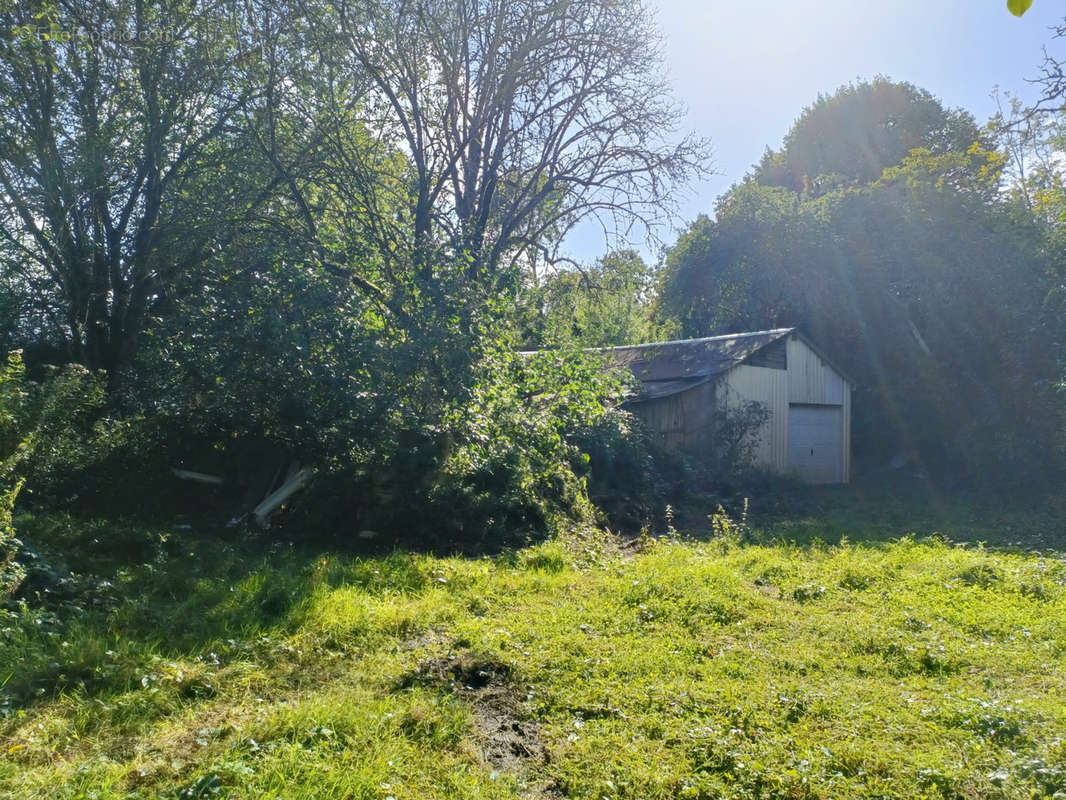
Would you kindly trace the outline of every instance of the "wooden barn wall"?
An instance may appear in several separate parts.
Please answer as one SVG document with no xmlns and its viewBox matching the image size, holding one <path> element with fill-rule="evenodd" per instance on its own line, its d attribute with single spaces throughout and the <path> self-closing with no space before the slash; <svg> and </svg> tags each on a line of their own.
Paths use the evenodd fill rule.
<svg viewBox="0 0 1066 800">
<path fill-rule="evenodd" d="M 635 404 L 632 409 L 649 431 L 668 447 L 680 449 L 697 449 L 706 446 L 714 407 L 714 387 L 708 382 L 687 391 L 656 400 Z"/>
<path fill-rule="evenodd" d="M 719 378 L 717 383 L 719 400 L 728 408 L 737 408 L 747 401 L 755 401 L 765 404 L 770 412 L 770 418 L 759 432 L 759 440 L 754 453 L 756 464 L 776 471 L 784 471 L 788 465 L 788 429 L 789 375 L 787 370 L 741 365 L 730 370 Z"/>
<path fill-rule="evenodd" d="M 788 340 L 787 361 L 789 380 L 789 394 L 788 399 L 789 403 L 843 405 L 843 467 L 845 483 L 850 479 L 851 455 L 851 387 L 844 378 L 796 335 L 791 335 Z M 786 446 L 785 466 L 787 467 L 787 450 Z"/>
</svg>

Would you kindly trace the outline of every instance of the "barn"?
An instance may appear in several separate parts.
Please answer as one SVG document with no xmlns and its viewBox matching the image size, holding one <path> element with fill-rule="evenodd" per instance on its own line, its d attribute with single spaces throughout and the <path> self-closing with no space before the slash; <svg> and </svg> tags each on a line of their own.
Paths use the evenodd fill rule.
<svg viewBox="0 0 1066 800">
<path fill-rule="evenodd" d="M 815 484 L 846 483 L 850 478 L 851 381 L 814 345 L 794 327 L 773 330 L 610 348 L 605 351 L 615 365 L 629 369 L 640 383 L 640 393 L 628 404 L 650 431 L 666 445 L 698 456 L 714 446 L 717 409 L 738 409 L 755 400 L 770 413 L 766 422 L 755 434 L 753 453 L 756 465 Z"/>
</svg>

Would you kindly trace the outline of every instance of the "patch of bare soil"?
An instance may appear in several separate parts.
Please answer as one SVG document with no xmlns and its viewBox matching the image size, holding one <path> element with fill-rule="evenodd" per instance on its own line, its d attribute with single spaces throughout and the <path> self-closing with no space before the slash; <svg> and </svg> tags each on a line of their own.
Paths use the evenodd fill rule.
<svg viewBox="0 0 1066 800">
<path fill-rule="evenodd" d="M 549 753 L 541 738 L 539 725 L 531 719 L 513 682 L 511 667 L 485 654 L 465 652 L 425 660 L 401 682 L 401 686 L 426 685 L 446 688 L 467 701 L 472 708 L 479 752 L 486 765 L 494 770 L 524 777 L 529 769 L 549 762 Z M 529 798 L 547 798 L 561 796 L 548 785 L 529 785 Z"/>
<path fill-rule="evenodd" d="M 406 651 L 435 647 L 444 644 L 448 638 L 445 630 L 431 627 L 419 634 L 411 637 L 403 641 L 398 645 L 400 649 Z"/>
</svg>

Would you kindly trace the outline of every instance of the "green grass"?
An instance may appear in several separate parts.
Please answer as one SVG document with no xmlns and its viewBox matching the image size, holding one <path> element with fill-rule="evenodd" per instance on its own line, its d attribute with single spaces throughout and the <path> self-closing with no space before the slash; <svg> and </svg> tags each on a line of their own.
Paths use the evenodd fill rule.
<svg viewBox="0 0 1066 800">
<path fill-rule="evenodd" d="M 39 584 L 50 591 L 0 615 L 0 796 L 16 798 L 516 798 L 1032 798 L 1066 794 L 1066 563 L 1057 552 L 994 551 L 932 539 L 830 544 L 748 543 L 671 541 L 620 551 L 598 536 L 545 544 L 491 560 L 404 554 L 363 557 L 112 522 L 48 516 L 22 520 L 21 532 L 65 578 Z M 774 528 L 805 531 L 801 541 L 817 538 L 812 520 Z"/>
</svg>

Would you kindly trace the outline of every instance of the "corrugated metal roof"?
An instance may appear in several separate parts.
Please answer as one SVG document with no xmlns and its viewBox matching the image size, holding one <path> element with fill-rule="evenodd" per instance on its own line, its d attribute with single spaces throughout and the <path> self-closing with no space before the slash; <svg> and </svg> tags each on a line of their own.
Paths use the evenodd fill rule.
<svg viewBox="0 0 1066 800">
<path fill-rule="evenodd" d="M 795 328 L 783 328 L 773 330 L 723 335 L 703 338 L 607 348 L 602 351 L 616 366 L 628 368 L 643 385 L 640 399 L 652 399 L 667 396 L 688 390 L 736 366 L 761 349 L 791 334 Z"/>
</svg>

